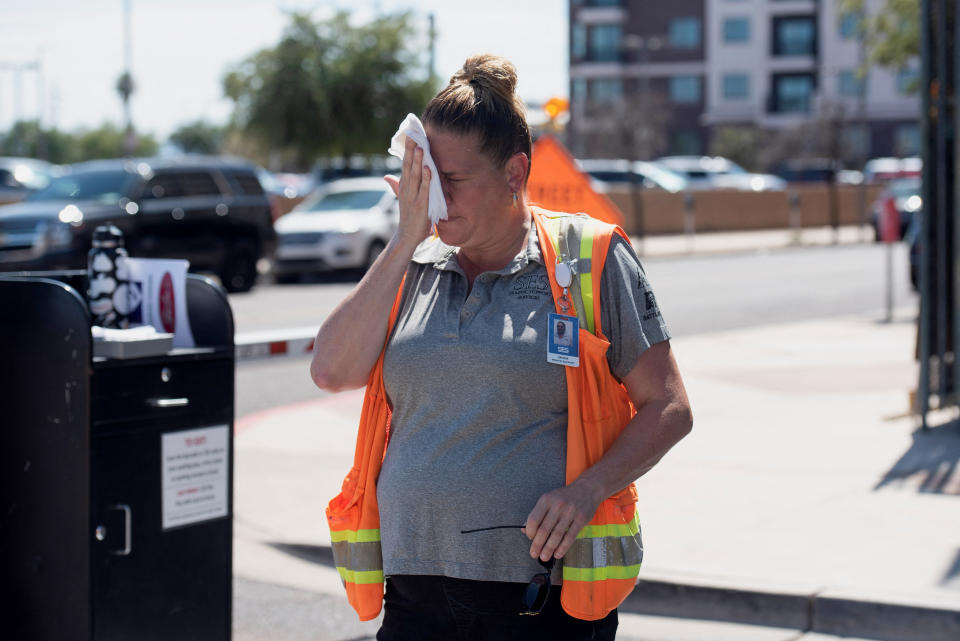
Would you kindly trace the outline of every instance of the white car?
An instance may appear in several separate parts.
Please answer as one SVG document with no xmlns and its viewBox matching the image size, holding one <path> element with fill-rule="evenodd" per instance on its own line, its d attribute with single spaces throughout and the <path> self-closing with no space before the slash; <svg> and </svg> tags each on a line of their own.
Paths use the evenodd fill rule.
<svg viewBox="0 0 960 641">
<path fill-rule="evenodd" d="M 732 189 L 750 191 L 782 190 L 786 188 L 786 181 L 779 177 L 769 174 L 761 174 L 748 172 L 736 163 L 720 156 L 669 156 L 658 159 L 656 162 L 687 178 L 690 189 Z"/>
<path fill-rule="evenodd" d="M 302 275 L 340 269 L 369 268 L 394 234 L 398 220 L 398 202 L 392 191 L 382 178 L 349 178 L 331 182 L 322 186 L 291 211 L 275 221 L 274 227 L 278 237 L 272 272 L 278 282 L 292 282 Z"/>
<path fill-rule="evenodd" d="M 581 171 L 591 176 L 595 190 L 602 193 L 608 191 L 608 185 L 615 184 L 623 184 L 628 185 L 636 181 L 644 188 L 659 188 L 674 193 L 686 190 L 687 182 L 685 178 L 679 174 L 656 163 L 641 161 L 630 162 L 624 159 L 579 159 L 576 163 Z"/>
</svg>

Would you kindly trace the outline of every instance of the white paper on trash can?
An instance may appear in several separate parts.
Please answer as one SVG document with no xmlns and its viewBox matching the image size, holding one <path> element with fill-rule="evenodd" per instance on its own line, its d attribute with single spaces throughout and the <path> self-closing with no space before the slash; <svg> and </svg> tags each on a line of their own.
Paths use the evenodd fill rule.
<svg viewBox="0 0 960 641">
<path fill-rule="evenodd" d="M 160 332 L 173 333 L 173 347 L 195 347 L 195 342 L 192 333 L 187 312 L 186 285 L 186 276 L 189 265 L 187 260 L 171 259 L 127 258 L 125 261 L 128 273 L 129 287 L 128 301 L 130 323 L 151 325 Z"/>
</svg>

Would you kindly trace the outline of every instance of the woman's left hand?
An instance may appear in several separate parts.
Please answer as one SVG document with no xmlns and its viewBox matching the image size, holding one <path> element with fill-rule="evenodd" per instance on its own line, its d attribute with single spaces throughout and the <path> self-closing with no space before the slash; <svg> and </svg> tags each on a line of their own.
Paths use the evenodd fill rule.
<svg viewBox="0 0 960 641">
<path fill-rule="evenodd" d="M 578 479 L 571 484 L 549 492 L 541 496 L 526 520 L 524 532 L 531 541 L 530 556 L 547 562 L 551 557 L 562 558 L 573 544 L 578 534 L 590 521 L 603 498 L 601 489 L 582 479 Z"/>
</svg>

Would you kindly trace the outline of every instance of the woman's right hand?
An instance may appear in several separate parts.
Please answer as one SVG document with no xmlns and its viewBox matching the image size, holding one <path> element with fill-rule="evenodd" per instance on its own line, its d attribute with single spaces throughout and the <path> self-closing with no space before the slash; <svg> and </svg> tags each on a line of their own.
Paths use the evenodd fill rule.
<svg viewBox="0 0 960 641">
<path fill-rule="evenodd" d="M 395 238 L 406 246 L 415 247 L 430 233 L 431 224 L 428 214 L 429 190 L 431 176 L 429 168 L 423 165 L 423 150 L 408 136 L 405 142 L 405 150 L 402 168 L 402 174 L 399 180 L 394 176 L 384 176 L 385 180 L 390 186 L 399 200 L 399 219 Z"/>
</svg>

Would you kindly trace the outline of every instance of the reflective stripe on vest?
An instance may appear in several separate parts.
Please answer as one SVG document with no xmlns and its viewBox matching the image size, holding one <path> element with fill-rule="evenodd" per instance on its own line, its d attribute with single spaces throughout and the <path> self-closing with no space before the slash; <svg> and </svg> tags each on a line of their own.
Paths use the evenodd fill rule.
<svg viewBox="0 0 960 641">
<path fill-rule="evenodd" d="M 332 548 L 334 559 L 345 564 L 336 566 L 341 578 L 346 582 L 361 584 L 376 583 L 383 581 L 380 529 L 366 529 L 356 531 L 348 530 L 331 532 Z"/>
<path fill-rule="evenodd" d="M 583 217 L 567 214 L 547 216 L 547 228 L 550 232 L 550 240 L 557 255 L 565 262 L 573 268 L 573 273 L 579 276 L 570 285 L 571 297 L 578 316 L 584 324 L 584 328 L 591 334 L 595 333 L 596 326 L 593 315 L 594 299 L 592 276 L 592 263 L 594 228 L 589 222 L 577 228 L 573 222 L 582 220 Z M 577 259 L 573 259 L 570 246 L 576 247 L 579 251 Z"/>
<path fill-rule="evenodd" d="M 563 558 L 563 581 L 596 581 L 610 579 L 632 579 L 638 576 L 643 555 L 638 515 L 635 508 L 632 522 L 624 524 L 588 525 L 578 534 L 577 539 Z"/>
<path fill-rule="evenodd" d="M 588 332 L 592 334 L 595 333 L 595 324 L 593 315 L 594 303 L 593 297 L 594 297 L 591 272 L 588 270 L 580 272 L 580 296 L 585 312 L 584 318 Z M 594 228 L 592 224 L 588 224 L 583 226 L 582 235 L 580 241 L 580 257 L 588 260 L 592 257 L 593 245 Z"/>
</svg>

